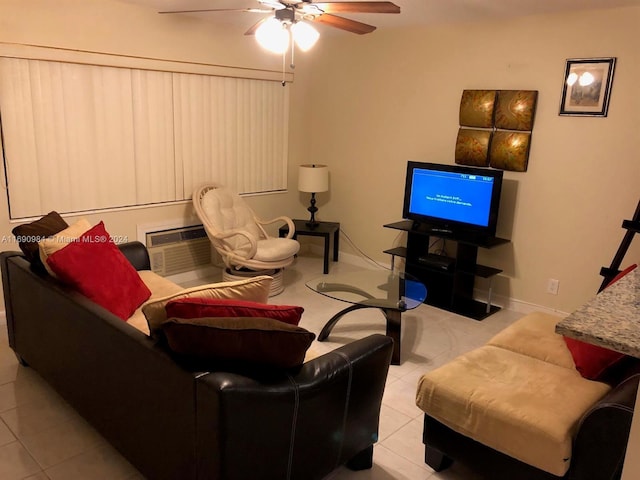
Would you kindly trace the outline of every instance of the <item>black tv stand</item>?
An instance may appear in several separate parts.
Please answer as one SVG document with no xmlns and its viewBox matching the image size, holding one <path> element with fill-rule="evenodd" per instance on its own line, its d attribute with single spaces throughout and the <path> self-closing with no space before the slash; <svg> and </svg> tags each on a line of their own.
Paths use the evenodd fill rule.
<svg viewBox="0 0 640 480">
<path fill-rule="evenodd" d="M 439 232 L 427 225 L 407 220 L 383 225 L 384 227 L 407 232 L 407 246 L 390 249 L 384 251 L 392 256 L 392 266 L 394 256 L 405 257 L 405 271 L 420 280 L 427 288 L 427 297 L 425 303 L 477 320 L 481 320 L 498 311 L 501 307 L 491 304 L 492 286 L 490 282 L 487 303 L 473 299 L 473 289 L 476 277 L 492 280 L 494 276 L 502 272 L 502 270 L 477 264 L 477 248 L 492 248 L 509 242 L 509 240 L 496 237 L 476 238 L 456 235 L 452 232 Z M 438 258 L 428 251 L 431 237 L 451 239 L 457 243 L 455 256 Z"/>
</svg>

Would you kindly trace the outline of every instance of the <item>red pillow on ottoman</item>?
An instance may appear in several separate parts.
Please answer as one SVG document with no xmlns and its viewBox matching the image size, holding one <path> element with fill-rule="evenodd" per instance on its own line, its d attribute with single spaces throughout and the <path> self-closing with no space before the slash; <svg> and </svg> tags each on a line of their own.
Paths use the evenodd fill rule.
<svg viewBox="0 0 640 480">
<path fill-rule="evenodd" d="M 127 320 L 142 303 L 150 297 L 151 292 L 141 280 L 136 270 L 113 242 L 104 227 L 104 222 L 100 222 L 77 239 L 48 257 L 47 262 L 51 268 L 63 282 L 71 285 L 87 297 L 123 320 Z"/>
<path fill-rule="evenodd" d="M 275 319 L 295 326 L 299 324 L 304 309 L 298 306 L 262 304 L 257 302 L 229 299 L 185 298 L 169 302 L 165 307 L 168 319 L 173 317 L 184 319 L 223 317 L 257 317 Z"/>
<path fill-rule="evenodd" d="M 608 370 L 626 357 L 624 354 L 595 345 L 587 343 L 567 337 L 563 337 L 566 344 L 570 351 L 575 363 L 576 369 L 581 375 L 584 378 L 592 380 L 599 380 Z"/>
<path fill-rule="evenodd" d="M 567 337 L 563 337 L 575 363 L 576 369 L 584 378 L 592 380 L 598 380 L 605 376 L 609 369 L 614 366 L 627 357 L 627 356 L 621 353 L 598 346 Z M 633 264 L 621 272 L 608 283 L 607 288 L 635 269 L 637 265 Z"/>
</svg>

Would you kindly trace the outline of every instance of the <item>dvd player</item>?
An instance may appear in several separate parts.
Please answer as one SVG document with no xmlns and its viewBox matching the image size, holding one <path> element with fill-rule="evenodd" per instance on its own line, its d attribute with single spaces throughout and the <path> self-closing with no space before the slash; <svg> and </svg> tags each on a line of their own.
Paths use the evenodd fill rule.
<svg viewBox="0 0 640 480">
<path fill-rule="evenodd" d="M 418 257 L 418 262 L 421 264 L 429 267 L 447 271 L 452 269 L 456 259 L 442 255 L 430 253 L 423 256 Z"/>
</svg>

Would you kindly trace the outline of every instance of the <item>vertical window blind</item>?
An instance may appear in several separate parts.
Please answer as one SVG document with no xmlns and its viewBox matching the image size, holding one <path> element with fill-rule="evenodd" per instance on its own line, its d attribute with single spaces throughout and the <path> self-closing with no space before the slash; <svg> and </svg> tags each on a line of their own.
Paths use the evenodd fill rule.
<svg viewBox="0 0 640 480">
<path fill-rule="evenodd" d="M 231 187 L 242 194 L 286 190 L 288 127 L 288 90 L 277 81 L 82 64 L 55 61 L 0 57 L 0 111 L 6 179 L 11 219 L 39 216 L 51 210 L 66 213 L 164 203 L 188 200 L 197 186 L 208 180 Z"/>
</svg>

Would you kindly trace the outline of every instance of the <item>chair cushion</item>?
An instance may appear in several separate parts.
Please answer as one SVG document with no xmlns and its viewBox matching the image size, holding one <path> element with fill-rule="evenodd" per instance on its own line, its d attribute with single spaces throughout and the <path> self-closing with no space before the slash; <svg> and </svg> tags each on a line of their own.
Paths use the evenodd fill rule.
<svg viewBox="0 0 640 480">
<path fill-rule="evenodd" d="M 548 363 L 539 359 L 491 345 L 486 345 L 459 357 L 445 365 L 422 376 L 419 382 L 416 403 L 424 412 L 454 430 L 498 451 L 557 476 L 563 476 L 569 468 L 572 451 L 572 439 L 583 414 L 611 389 L 603 383 L 586 380 L 574 369 Z"/>
<path fill-rule="evenodd" d="M 292 257 L 299 252 L 300 245 L 296 240 L 284 238 L 269 238 L 267 239 L 259 240 L 257 251 L 253 259 L 256 260 L 268 262 L 272 262 L 284 260 Z"/>
<path fill-rule="evenodd" d="M 214 283 L 181 290 L 180 292 L 163 297 L 149 300 L 142 306 L 142 310 L 147 320 L 149 328 L 150 334 L 154 335 L 159 332 L 163 323 L 167 321 L 167 317 L 165 308 L 167 303 L 173 300 L 185 298 L 218 298 L 243 299 L 263 303 L 267 303 L 269 293 L 272 281 L 272 277 L 266 276 L 257 276 L 246 279 L 237 281 Z"/>
<path fill-rule="evenodd" d="M 238 361 L 282 368 L 293 368 L 302 364 L 307 350 L 315 338 L 314 334 L 300 327 L 269 318 L 245 317 L 228 318 L 224 317 L 188 319 L 171 318 L 162 325 L 169 347 L 175 352 L 199 361 Z"/>
<path fill-rule="evenodd" d="M 226 188 L 220 187 L 208 191 L 201 199 L 201 205 L 209 223 L 214 230 L 219 233 L 231 230 L 243 230 L 253 237 L 257 242 L 262 236 L 261 232 L 255 221 L 253 211 L 248 207 L 243 199 L 238 195 Z M 230 244 L 234 250 L 246 248 L 248 241 L 242 234 L 224 239 Z"/>
<path fill-rule="evenodd" d="M 72 242 L 52 254 L 46 259 L 50 267 L 63 282 L 71 285 L 87 297 L 124 320 L 128 319 L 139 306 L 150 297 L 151 293 L 129 261 L 113 242 L 104 228 L 103 222 L 100 222 Z"/>
<path fill-rule="evenodd" d="M 487 344 L 499 347 L 563 367 L 571 369 L 575 368 L 574 360 L 561 335 L 555 333 L 555 326 L 562 318 L 540 312 L 533 312 L 518 320 L 508 327 L 500 332 L 487 342 Z"/>
</svg>

